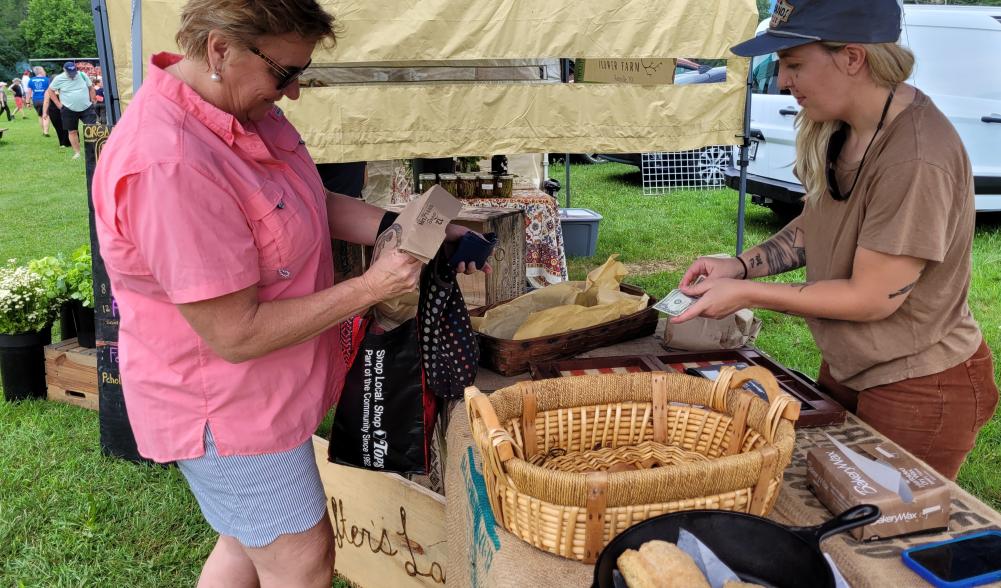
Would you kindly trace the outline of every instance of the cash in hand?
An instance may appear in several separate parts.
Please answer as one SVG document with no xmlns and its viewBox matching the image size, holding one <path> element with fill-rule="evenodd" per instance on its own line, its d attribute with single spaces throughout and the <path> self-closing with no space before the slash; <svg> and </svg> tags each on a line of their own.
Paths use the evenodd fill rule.
<svg viewBox="0 0 1001 588">
<path fill-rule="evenodd" d="M 693 304 L 698 300 L 698 297 L 691 297 L 683 293 L 678 289 L 674 289 L 669 294 L 654 305 L 654 308 L 671 316 L 676 317 L 682 314 Z M 698 277 L 694 283 L 697 284 L 701 282 L 705 276 Z"/>
</svg>

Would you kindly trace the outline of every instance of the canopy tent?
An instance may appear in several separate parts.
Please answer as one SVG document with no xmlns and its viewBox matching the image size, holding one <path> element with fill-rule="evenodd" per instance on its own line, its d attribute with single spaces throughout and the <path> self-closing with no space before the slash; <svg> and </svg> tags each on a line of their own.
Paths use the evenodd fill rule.
<svg viewBox="0 0 1001 588">
<path fill-rule="evenodd" d="M 739 145 L 743 131 L 744 97 L 748 61 L 729 55 L 729 46 L 753 34 L 757 19 L 756 4 L 750 0 L 719 0 L 715 2 L 660 2 L 625 0 L 617 4 L 601 0 L 553 0 L 544 4 L 514 0 L 432 0 L 416 3 L 400 1 L 323 0 L 324 6 L 336 16 L 342 33 L 335 48 L 318 48 L 313 61 L 318 66 L 351 63 L 469 60 L 510 60 L 548 57 L 657 59 L 675 57 L 727 58 L 729 75 L 726 83 L 697 85 L 507 84 L 503 83 L 377 84 L 303 88 L 300 99 L 279 104 L 301 132 L 317 162 L 328 162 L 501 153 L 678 151 L 712 144 Z M 145 64 L 152 52 L 178 50 L 173 38 L 184 2 L 177 0 L 110 0 L 106 6 L 120 98 L 125 105 L 131 100 L 134 77 L 133 38 Z M 142 35 L 129 35 L 132 24 Z"/>
</svg>

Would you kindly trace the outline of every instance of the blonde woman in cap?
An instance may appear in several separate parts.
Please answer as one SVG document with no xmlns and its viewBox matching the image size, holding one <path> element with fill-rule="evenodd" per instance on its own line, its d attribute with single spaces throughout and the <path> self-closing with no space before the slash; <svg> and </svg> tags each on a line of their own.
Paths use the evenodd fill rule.
<svg viewBox="0 0 1001 588">
<path fill-rule="evenodd" d="M 990 351 L 966 301 L 971 277 L 971 251 L 975 215 L 971 166 L 960 139 L 949 121 L 921 91 L 905 83 L 913 67 L 913 54 L 897 44 L 902 12 L 896 0 L 780 0 L 766 32 L 731 49 L 739 56 L 779 53 L 779 84 L 799 102 L 796 173 L 806 189 L 804 212 L 770 239 L 732 259 L 699 258 L 687 269 L 680 286 L 686 294 L 700 297 L 675 323 L 699 316 L 721 317 L 747 306 L 804 316 L 822 355 L 819 383 L 850 411 L 951 479 L 956 476 L 981 427 L 992 417 L 998 400 Z M 790 271 L 805 266 L 807 282 L 795 284 L 754 282 L 749 280 Z"/>
</svg>

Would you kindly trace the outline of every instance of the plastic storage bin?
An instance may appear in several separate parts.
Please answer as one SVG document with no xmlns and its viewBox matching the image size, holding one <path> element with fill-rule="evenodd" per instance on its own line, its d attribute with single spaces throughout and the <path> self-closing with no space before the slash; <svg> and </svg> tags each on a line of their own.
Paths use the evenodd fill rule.
<svg viewBox="0 0 1001 588">
<path fill-rule="evenodd" d="M 599 231 L 599 224 L 603 217 L 593 210 L 580 208 L 565 208 L 560 210 L 560 218 L 566 256 L 571 257 L 588 257 L 595 255 Z"/>
</svg>

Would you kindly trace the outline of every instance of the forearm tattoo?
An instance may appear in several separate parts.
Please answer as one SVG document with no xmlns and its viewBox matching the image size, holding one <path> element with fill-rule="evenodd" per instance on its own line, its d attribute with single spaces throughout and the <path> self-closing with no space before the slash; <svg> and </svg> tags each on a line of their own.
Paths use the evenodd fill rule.
<svg viewBox="0 0 1001 588">
<path fill-rule="evenodd" d="M 764 255 L 767 262 L 767 269 L 768 275 L 774 275 L 797 269 L 806 265 L 806 256 L 803 229 L 787 227 L 762 244 L 758 247 Z"/>
<path fill-rule="evenodd" d="M 904 295 L 910 292 L 916 285 L 916 281 L 908 285 L 893 293 L 889 294 L 888 298 L 891 299 Z"/>
<path fill-rule="evenodd" d="M 807 281 L 809 282 L 797 283 L 793 283 L 787 284 L 791 287 L 799 289 L 799 292 L 803 292 L 807 287 L 812 286 L 814 282 Z"/>
</svg>

